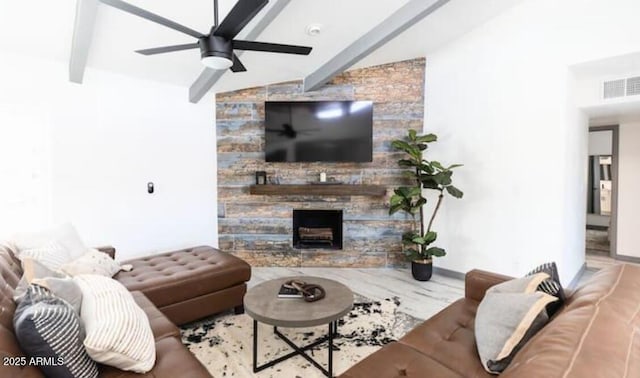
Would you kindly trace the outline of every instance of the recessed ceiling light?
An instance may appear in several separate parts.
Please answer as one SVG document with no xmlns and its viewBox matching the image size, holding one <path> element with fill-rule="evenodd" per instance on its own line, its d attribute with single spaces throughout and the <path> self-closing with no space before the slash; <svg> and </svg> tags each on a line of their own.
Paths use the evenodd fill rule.
<svg viewBox="0 0 640 378">
<path fill-rule="evenodd" d="M 306 31 L 308 35 L 312 36 L 316 36 L 320 34 L 322 29 L 322 25 L 320 24 L 311 24 L 307 26 Z"/>
</svg>

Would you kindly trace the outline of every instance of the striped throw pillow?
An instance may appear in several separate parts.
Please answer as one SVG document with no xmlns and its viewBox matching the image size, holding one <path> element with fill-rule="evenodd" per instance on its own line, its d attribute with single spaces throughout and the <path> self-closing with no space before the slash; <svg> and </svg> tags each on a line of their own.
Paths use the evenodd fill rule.
<svg viewBox="0 0 640 378">
<path fill-rule="evenodd" d="M 75 276 L 74 280 L 81 289 L 83 297 L 81 309 L 81 317 L 84 323 L 86 331 L 86 336 L 84 343 L 86 351 L 95 361 L 124 370 L 140 373 L 145 373 L 152 369 L 155 363 L 156 354 L 154 337 L 146 314 L 137 304 L 130 293 L 122 284 L 108 277 L 87 274 Z"/>
<path fill-rule="evenodd" d="M 550 318 L 560 309 L 566 300 L 566 296 L 560 281 L 559 274 L 555 262 L 551 262 L 542 264 L 535 268 L 526 275 L 531 276 L 540 273 L 544 273 L 548 274 L 549 278 L 543 281 L 538 285 L 537 290 L 557 298 L 559 300 L 549 304 L 546 309 L 549 317 Z"/>
<path fill-rule="evenodd" d="M 71 255 L 67 249 L 57 242 L 49 242 L 40 246 L 20 250 L 19 255 L 20 260 L 24 260 L 26 258 L 31 258 L 39 262 L 48 268 L 54 271 L 58 270 L 66 263 L 71 261 L 72 259 Z"/>
<path fill-rule="evenodd" d="M 54 295 L 47 289 L 37 285 L 30 285 L 17 308 L 14 315 L 14 324 L 15 334 L 22 349 L 29 357 L 44 358 L 39 367 L 47 377 L 72 378 L 91 378 L 99 376 L 96 364 L 86 352 L 82 342 L 83 331 L 79 317 L 68 303 Z"/>
</svg>

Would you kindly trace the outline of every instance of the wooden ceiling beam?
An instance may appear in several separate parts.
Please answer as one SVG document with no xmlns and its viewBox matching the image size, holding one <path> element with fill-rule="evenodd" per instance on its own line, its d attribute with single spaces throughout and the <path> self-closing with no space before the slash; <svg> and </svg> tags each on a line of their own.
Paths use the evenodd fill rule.
<svg viewBox="0 0 640 378">
<path fill-rule="evenodd" d="M 368 32 L 339 53 L 326 63 L 304 78 L 304 91 L 312 91 L 318 89 L 335 77 L 401 33 L 437 10 L 450 1 L 448 0 L 411 0 L 406 4 Z"/>
</svg>

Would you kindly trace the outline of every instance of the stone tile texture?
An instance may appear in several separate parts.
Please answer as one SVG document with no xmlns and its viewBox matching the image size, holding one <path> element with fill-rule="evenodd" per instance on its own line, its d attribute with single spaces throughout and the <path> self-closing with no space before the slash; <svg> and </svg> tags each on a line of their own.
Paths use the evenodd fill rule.
<svg viewBox="0 0 640 378">
<path fill-rule="evenodd" d="M 384 185 L 389 189 L 406 183 L 395 163 L 402 155 L 390 149 L 391 140 L 404 136 L 408 129 L 422 130 L 424 115 L 424 95 L 425 59 L 417 59 L 350 71 L 337 77 L 321 89 L 304 93 L 301 81 L 289 82 L 216 94 L 219 221 L 220 248 L 244 259 L 254 266 L 316 267 L 321 266 L 348 267 L 390 267 L 407 265 L 402 255 L 401 235 L 416 225 L 410 218 L 400 214 L 388 216 L 388 195 L 380 197 L 263 196 L 249 194 L 249 186 L 255 183 L 255 171 L 264 169 L 269 177 L 278 179 L 281 184 L 299 184 L 315 180 L 322 171 L 344 183 Z M 311 101 L 334 100 L 365 100 L 374 102 L 373 144 L 374 148 L 373 163 L 266 163 L 264 157 L 264 101 Z M 343 250 L 295 249 L 292 245 L 292 213 L 294 209 L 343 209 Z"/>
</svg>

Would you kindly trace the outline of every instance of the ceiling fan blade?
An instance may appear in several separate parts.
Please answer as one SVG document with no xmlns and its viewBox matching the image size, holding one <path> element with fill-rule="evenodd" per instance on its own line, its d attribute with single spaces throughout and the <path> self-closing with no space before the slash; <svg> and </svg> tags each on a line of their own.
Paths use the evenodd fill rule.
<svg viewBox="0 0 640 378">
<path fill-rule="evenodd" d="M 217 36 L 221 36 L 229 40 L 234 38 L 256 15 L 268 2 L 268 0 L 239 0 L 221 23 L 216 29 L 213 34 Z"/>
<path fill-rule="evenodd" d="M 242 50 L 255 51 L 269 52 L 278 53 L 297 54 L 302 55 L 309 55 L 312 49 L 311 47 L 300 46 L 270 43 L 259 42 L 238 40 L 233 40 L 232 43 L 234 49 Z"/>
<path fill-rule="evenodd" d="M 138 50 L 135 52 L 145 55 L 152 55 L 165 53 L 190 49 L 194 49 L 199 47 L 199 43 L 193 43 L 189 44 L 184 44 L 178 45 L 168 46 L 153 48 Z"/>
<path fill-rule="evenodd" d="M 243 65 L 238 56 L 234 53 L 233 56 L 233 64 L 231 68 L 230 66 L 230 70 L 233 72 L 243 72 L 247 71 L 246 67 Z"/>
<path fill-rule="evenodd" d="M 120 0 L 98 0 L 105 4 L 121 10 L 164 26 L 189 35 L 199 39 L 204 36 L 203 34 L 165 18 Z"/>
</svg>

